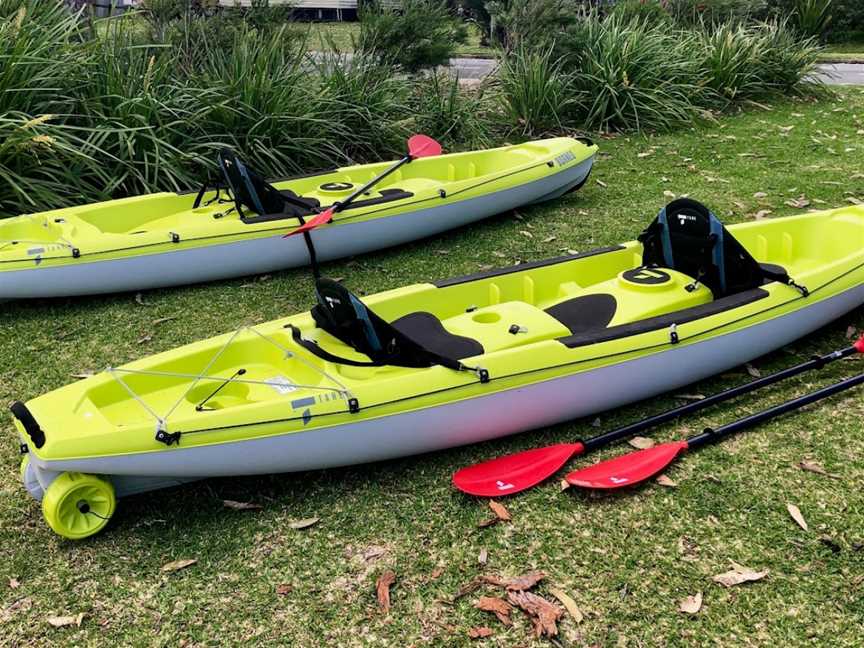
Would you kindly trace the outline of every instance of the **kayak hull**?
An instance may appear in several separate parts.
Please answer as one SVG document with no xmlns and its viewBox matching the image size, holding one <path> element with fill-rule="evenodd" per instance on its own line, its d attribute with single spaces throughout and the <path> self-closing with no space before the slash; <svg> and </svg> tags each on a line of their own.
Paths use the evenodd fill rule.
<svg viewBox="0 0 864 648">
<path fill-rule="evenodd" d="M 292 227 L 287 223 L 278 233 L 224 243 L 215 242 L 209 245 L 90 261 L 82 258 L 78 262 L 62 265 L 38 264 L 24 269 L 0 272 L 0 300 L 61 297 L 134 291 L 204 282 L 271 272 L 308 265 L 309 253 L 302 237 L 282 238 Z M 581 186 L 590 174 L 594 155 L 537 180 L 461 201 L 442 199 L 418 210 L 362 220 L 339 222 L 317 229 L 312 235 L 319 261 L 334 260 L 403 244 L 467 225 L 521 206 L 554 199 Z"/>
<path fill-rule="evenodd" d="M 32 456 L 29 493 L 38 499 L 54 478 L 66 470 L 108 475 L 120 496 L 207 477 L 293 472 L 372 462 L 440 450 L 480 442 L 591 415 L 666 392 L 733 368 L 803 337 L 864 303 L 864 285 L 860 285 L 780 316 L 757 323 L 740 330 L 682 346 L 669 346 L 663 350 L 606 366 L 495 393 L 408 412 L 302 432 L 218 444 L 120 456 L 44 461 Z"/>
</svg>

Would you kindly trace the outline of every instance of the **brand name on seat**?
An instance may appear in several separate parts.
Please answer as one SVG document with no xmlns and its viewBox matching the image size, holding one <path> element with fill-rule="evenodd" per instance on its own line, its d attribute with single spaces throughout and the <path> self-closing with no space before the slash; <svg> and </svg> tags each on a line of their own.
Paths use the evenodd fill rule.
<svg viewBox="0 0 864 648">
<path fill-rule="evenodd" d="M 697 221 L 697 218 L 695 216 L 686 214 L 676 214 L 680 224 L 684 225 L 683 224 L 688 221 L 693 222 Z"/>
<path fill-rule="evenodd" d="M 570 151 L 568 151 L 555 158 L 555 162 L 558 166 L 562 166 L 574 160 L 575 160 L 575 155 Z"/>
<path fill-rule="evenodd" d="M 325 301 L 332 306 L 335 304 L 341 304 L 342 302 L 337 298 L 326 296 Z"/>
</svg>

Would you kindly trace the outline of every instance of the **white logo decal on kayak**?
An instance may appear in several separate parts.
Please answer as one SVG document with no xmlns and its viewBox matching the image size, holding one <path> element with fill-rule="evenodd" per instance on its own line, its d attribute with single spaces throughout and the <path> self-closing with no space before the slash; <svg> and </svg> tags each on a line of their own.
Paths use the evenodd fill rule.
<svg viewBox="0 0 864 648">
<path fill-rule="evenodd" d="M 613 476 L 608 479 L 613 483 L 616 484 L 621 484 L 626 482 L 630 480 L 627 478 L 618 478 Z"/>
<path fill-rule="evenodd" d="M 568 151 L 555 158 L 555 163 L 559 166 L 563 166 L 571 161 L 575 160 L 575 155 L 570 151 Z"/>
<path fill-rule="evenodd" d="M 279 375 L 265 381 L 265 383 L 277 391 L 278 393 L 283 395 L 294 391 L 298 388 L 293 384 L 291 380 L 284 376 Z"/>
<path fill-rule="evenodd" d="M 499 480 L 499 481 L 496 482 L 496 486 L 499 491 L 504 491 L 509 490 L 515 487 L 512 483 L 506 483 Z"/>
</svg>

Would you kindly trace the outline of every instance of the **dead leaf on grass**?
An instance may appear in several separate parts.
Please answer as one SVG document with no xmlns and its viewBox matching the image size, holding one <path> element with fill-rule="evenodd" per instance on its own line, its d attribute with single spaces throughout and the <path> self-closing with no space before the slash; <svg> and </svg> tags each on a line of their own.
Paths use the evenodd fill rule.
<svg viewBox="0 0 864 648">
<path fill-rule="evenodd" d="M 479 598 L 474 607 L 484 611 L 493 613 L 501 623 L 507 626 L 511 626 L 512 622 L 510 615 L 512 607 L 508 602 L 501 598 L 495 597 L 488 597 L 484 596 Z"/>
<path fill-rule="evenodd" d="M 554 588 L 549 588 L 549 593 L 561 602 L 567 611 L 573 619 L 576 624 L 583 622 L 584 616 L 577 604 L 570 596 L 561 589 L 552 587 Z"/>
<path fill-rule="evenodd" d="M 177 319 L 177 317 L 175 316 L 168 316 L 170 317 L 165 317 L 154 320 L 152 323 L 155 326 L 171 321 Z"/>
<path fill-rule="evenodd" d="M 290 584 L 284 583 L 276 586 L 276 595 L 284 596 L 293 591 L 293 586 Z"/>
<path fill-rule="evenodd" d="M 857 328 L 853 326 L 848 326 L 847 328 L 846 335 L 846 339 L 849 340 L 856 336 L 857 330 Z"/>
<path fill-rule="evenodd" d="M 293 529 L 300 530 L 308 528 L 317 524 L 320 522 L 320 518 L 316 517 L 311 517 L 313 518 L 308 518 L 294 521 L 289 523 L 289 527 Z"/>
<path fill-rule="evenodd" d="M 655 443 L 652 439 L 640 436 L 636 436 L 628 440 L 628 444 L 635 448 L 642 450 L 648 449 L 654 447 Z"/>
<path fill-rule="evenodd" d="M 800 469 L 822 475 L 834 479 L 841 479 L 843 478 L 839 475 L 827 472 L 820 463 L 813 460 L 803 459 L 798 465 Z"/>
<path fill-rule="evenodd" d="M 237 510 L 261 510 L 263 506 L 249 502 L 243 502 L 231 500 L 223 500 L 223 506 L 230 509 Z"/>
<path fill-rule="evenodd" d="M 597 178 L 596 182 L 598 185 L 604 188 L 607 188 L 608 186 L 606 183 L 598 179 Z"/>
<path fill-rule="evenodd" d="M 562 492 L 572 487 L 572 486 L 566 479 L 562 479 L 559 484 L 559 490 Z"/>
<path fill-rule="evenodd" d="M 694 595 L 685 597 L 679 604 L 679 611 L 688 614 L 697 614 L 700 610 L 702 606 L 702 592 L 700 591 Z"/>
<path fill-rule="evenodd" d="M 140 293 L 136 293 L 135 298 L 135 302 L 140 305 L 143 306 L 150 306 L 150 304 L 144 301 L 143 294 L 139 292 Z"/>
<path fill-rule="evenodd" d="M 712 580 L 717 583 L 726 587 L 732 587 L 747 582 L 758 581 L 764 579 L 768 574 L 770 570 L 757 571 L 750 569 L 732 561 L 732 570 L 713 576 Z"/>
<path fill-rule="evenodd" d="M 753 198 L 759 200 L 761 200 L 767 198 L 768 194 L 760 191 L 753 194 Z"/>
<path fill-rule="evenodd" d="M 490 628 L 486 627 L 475 627 L 468 630 L 468 636 L 472 639 L 480 639 L 485 638 L 490 636 L 494 633 Z"/>
<path fill-rule="evenodd" d="M 811 202 L 802 193 L 797 199 L 793 199 L 787 200 L 784 204 L 791 207 L 796 208 L 802 209 L 810 206 Z"/>
<path fill-rule="evenodd" d="M 387 570 L 380 575 L 376 583 L 376 588 L 378 603 L 380 608 L 385 614 L 389 613 L 391 605 L 390 592 L 390 587 L 396 582 L 396 576 L 393 571 Z"/>
<path fill-rule="evenodd" d="M 79 613 L 78 615 L 72 616 L 52 616 L 47 618 L 47 622 L 53 627 L 60 628 L 74 625 L 80 627 L 84 617 L 84 613 Z"/>
<path fill-rule="evenodd" d="M 498 519 L 502 521 L 511 521 L 512 517 L 507 508 L 502 504 L 494 500 L 490 500 L 488 505 Z"/>
<path fill-rule="evenodd" d="M 480 552 L 478 556 L 478 563 L 482 565 L 486 564 L 488 560 L 488 552 L 484 547 Z"/>
<path fill-rule="evenodd" d="M 482 581 L 494 585 L 504 588 L 511 591 L 520 591 L 530 589 L 545 578 L 546 574 L 541 571 L 532 571 L 523 575 L 512 578 L 505 579 L 495 576 L 481 576 Z"/>
<path fill-rule="evenodd" d="M 74 378 L 81 380 L 93 377 L 95 374 L 91 372 L 80 372 L 82 373 L 70 374 L 70 376 Z"/>
<path fill-rule="evenodd" d="M 17 578 L 13 577 L 8 579 L 8 584 L 9 588 L 14 590 L 20 587 L 20 582 Z"/>
<path fill-rule="evenodd" d="M 476 577 L 464 585 L 455 593 L 451 599 L 451 601 L 455 601 L 479 589 L 484 582 L 483 578 Z"/>
<path fill-rule="evenodd" d="M 760 378 L 762 375 L 759 369 L 749 363 L 748 362 L 745 366 L 747 373 L 751 376 L 755 378 Z"/>
<path fill-rule="evenodd" d="M 787 503 L 786 508 L 792 518 L 796 523 L 800 527 L 805 531 L 809 531 L 807 523 L 800 511 L 799 507 L 791 503 Z"/>
<path fill-rule="evenodd" d="M 704 400 L 706 397 L 702 394 L 677 394 L 675 397 L 679 399 L 691 401 L 697 401 Z"/>
<path fill-rule="evenodd" d="M 180 559 L 165 564 L 161 567 L 161 571 L 168 573 L 175 572 L 189 567 L 197 563 L 197 559 Z"/>
<path fill-rule="evenodd" d="M 533 593 L 524 591 L 515 592 L 511 591 L 507 595 L 510 603 L 520 608 L 528 614 L 534 624 L 535 636 L 539 637 L 544 635 L 548 637 L 556 636 L 558 632 L 556 623 L 564 613 L 563 608 Z"/>
<path fill-rule="evenodd" d="M 660 474 L 655 480 L 657 484 L 666 487 L 673 488 L 677 487 L 677 483 L 664 474 Z"/>
</svg>

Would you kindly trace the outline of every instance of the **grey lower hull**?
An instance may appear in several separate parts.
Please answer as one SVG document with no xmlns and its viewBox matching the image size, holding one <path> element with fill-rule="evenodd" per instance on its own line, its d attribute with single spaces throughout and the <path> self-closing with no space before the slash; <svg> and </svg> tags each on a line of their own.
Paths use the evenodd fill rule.
<svg viewBox="0 0 864 648">
<path fill-rule="evenodd" d="M 0 300 L 57 297 L 144 290 L 258 274 L 307 265 L 309 261 L 308 251 L 302 237 L 283 238 L 281 232 L 276 235 L 236 242 L 89 263 L 85 261 L 61 267 L 35 267 L 24 270 L 0 272 Z M 409 213 L 354 223 L 348 221 L 334 226 L 322 228 L 312 234 L 319 260 L 328 261 L 407 243 L 475 222 L 520 206 L 553 199 L 576 187 L 586 179 L 592 167 L 593 157 L 545 178 L 486 196 L 460 201 L 443 200 L 430 207 Z"/>
<path fill-rule="evenodd" d="M 683 347 L 675 347 L 626 362 L 489 395 L 378 419 L 233 443 L 115 457 L 49 462 L 36 470 L 43 488 L 61 471 L 77 471 L 111 475 L 119 493 L 139 491 L 142 474 L 169 483 L 203 477 L 291 472 L 379 461 L 474 443 L 594 414 L 678 388 L 739 365 L 785 345 L 813 331 L 864 303 L 864 286 L 860 286 L 795 312 L 728 334 Z"/>
</svg>

